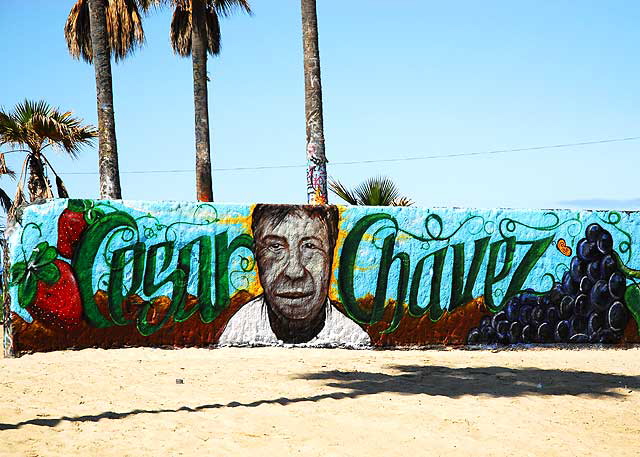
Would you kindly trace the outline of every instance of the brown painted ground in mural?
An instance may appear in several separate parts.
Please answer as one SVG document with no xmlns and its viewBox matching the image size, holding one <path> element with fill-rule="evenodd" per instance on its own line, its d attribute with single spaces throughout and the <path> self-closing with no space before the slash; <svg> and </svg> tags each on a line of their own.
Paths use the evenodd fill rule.
<svg viewBox="0 0 640 457">
<path fill-rule="evenodd" d="M 18 352 L 50 351 L 63 349 L 104 348 L 116 348 L 142 346 L 192 347 L 197 346 L 201 347 L 215 344 L 231 316 L 244 304 L 253 298 L 247 291 L 240 291 L 233 296 L 229 305 L 213 323 L 205 324 L 195 315 L 185 322 L 175 323 L 171 317 L 160 330 L 148 336 L 141 335 L 133 324 L 122 326 L 115 326 L 104 329 L 91 327 L 84 319 L 78 328 L 71 330 L 64 330 L 58 327 L 47 325 L 36 319 L 30 325 L 14 314 L 14 345 Z M 150 323 L 155 324 L 160 323 L 170 304 L 168 297 L 159 297 L 155 302 L 147 317 Z M 136 313 L 143 301 L 137 296 L 128 297 L 123 307 L 126 317 L 132 319 L 136 317 Z M 95 296 L 98 305 L 104 316 L 108 315 L 107 295 L 99 290 Z M 189 294 L 185 308 L 190 309 L 197 304 L 197 298 Z"/>
<path fill-rule="evenodd" d="M 431 321 L 428 313 L 419 318 L 409 316 L 405 305 L 404 316 L 396 330 L 391 333 L 382 333 L 391 325 L 396 304 L 395 302 L 389 302 L 385 309 L 382 320 L 375 324 L 365 327 L 374 345 L 380 347 L 397 346 L 401 347 L 414 346 L 421 346 L 438 344 L 445 345 L 460 345 L 465 344 L 468 333 L 474 327 L 478 326 L 482 317 L 489 314 L 482 296 L 449 313 L 445 312 L 437 322 Z M 370 295 L 358 302 L 362 309 L 371 310 L 374 296 Z"/>
<path fill-rule="evenodd" d="M 446 311 L 436 323 L 432 321 L 428 313 L 418 318 L 409 316 L 405 305 L 404 316 L 396 330 L 391 333 L 383 333 L 391 324 L 395 308 L 395 302 L 389 302 L 385 309 L 382 320 L 375 324 L 364 327 L 370 336 L 373 345 L 377 347 L 403 347 L 444 345 L 457 346 L 466 344 L 468 334 L 471 329 L 478 326 L 483 317 L 492 315 L 485 306 L 484 298 L 481 296 L 450 312 Z M 640 338 L 636 321 L 630 318 L 619 346 L 640 343 Z M 359 300 L 359 305 L 363 310 L 370 311 L 373 305 L 373 296 L 371 295 Z M 333 304 L 344 312 L 342 305 L 338 303 Z"/>
<path fill-rule="evenodd" d="M 206 347 L 216 344 L 228 321 L 242 306 L 253 298 L 247 291 L 241 291 L 232 296 L 230 305 L 213 323 L 205 324 L 195 315 L 185 322 L 177 323 L 170 318 L 161 330 L 149 336 L 143 336 L 136 330 L 135 325 L 115 326 L 106 329 L 92 328 L 84 320 L 77 329 L 67 330 L 44 324 L 36 318 L 30 325 L 14 314 L 14 346 L 18 353 L 41 352 L 65 349 L 141 347 Z M 395 302 L 389 302 L 385 308 L 382 320 L 375 324 L 363 327 L 371 338 L 372 344 L 377 347 L 400 347 L 441 345 L 464 346 L 469 330 L 478 326 L 482 317 L 489 315 L 482 296 L 450 312 L 445 312 L 437 322 L 432 322 L 428 314 L 418 318 L 409 316 L 406 309 L 403 318 L 395 331 L 389 334 L 383 333 L 391 323 L 395 307 Z M 147 316 L 150 323 L 157 323 L 161 321 L 170 304 L 168 297 L 159 297 Z M 640 338 L 636 322 L 630 318 L 621 344 L 640 343 Z M 143 302 L 138 296 L 128 297 L 123 307 L 127 318 L 134 319 Z M 100 290 L 95 297 L 103 315 L 108 315 L 106 294 Z M 374 296 L 368 296 L 358 302 L 363 310 L 371 310 Z M 187 310 L 197 305 L 197 298 L 189 295 L 186 305 Z M 334 306 L 346 314 L 340 302 L 331 302 Z"/>
<path fill-rule="evenodd" d="M 640 431 L 640 349 L 608 350 L 446 351 L 361 351 L 309 349 L 260 348 L 162 350 L 139 347 L 135 349 L 66 351 L 27 355 L 18 359 L 0 359 L 0 455 L 41 456 L 175 456 L 179 455 L 266 456 L 552 456 L 638 456 L 637 441 Z"/>
<path fill-rule="evenodd" d="M 253 298 L 247 291 L 241 291 L 233 296 L 230 304 L 213 323 L 205 324 L 195 315 L 185 322 L 177 323 L 170 318 L 161 330 L 149 336 L 143 336 L 136 329 L 134 324 L 123 326 L 115 326 L 104 329 L 91 327 L 85 320 L 77 329 L 67 330 L 44 323 L 36 318 L 30 325 L 14 314 L 14 344 L 17 352 L 42 352 L 65 349 L 102 348 L 116 348 L 142 346 L 201 347 L 216 344 L 228 321 L 239 308 Z M 370 336 L 373 345 L 378 347 L 427 345 L 431 344 L 456 345 L 464 344 L 469 330 L 479 324 L 481 318 L 489 314 L 481 297 L 450 313 L 446 312 L 435 324 L 427 315 L 420 318 L 412 318 L 405 315 L 397 329 L 391 334 L 382 333 L 391 322 L 395 306 L 395 302 L 388 302 L 382 319 L 379 323 L 364 327 Z M 157 323 L 161 321 L 170 304 L 168 297 L 159 297 L 147 317 L 150 323 Z M 135 295 L 127 298 L 123 306 L 126 318 L 135 319 L 137 310 L 142 306 L 143 300 Z M 108 316 L 107 297 L 104 292 L 98 291 L 95 296 L 97 304 L 103 315 Z M 369 296 L 361 300 L 359 304 L 364 310 L 371 307 L 373 297 Z M 197 298 L 190 295 L 186 304 L 186 310 L 197 305 Z M 344 307 L 338 302 L 331 303 L 345 314 Z"/>
</svg>

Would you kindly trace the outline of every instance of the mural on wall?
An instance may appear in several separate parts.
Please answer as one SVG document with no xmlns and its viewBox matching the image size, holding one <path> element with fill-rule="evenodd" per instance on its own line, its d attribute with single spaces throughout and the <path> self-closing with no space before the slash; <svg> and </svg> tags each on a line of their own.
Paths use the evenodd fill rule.
<svg viewBox="0 0 640 457">
<path fill-rule="evenodd" d="M 572 211 L 432 209 L 409 207 L 348 207 L 293 205 L 224 205 L 203 203 L 56 200 L 24 208 L 20 222 L 9 231 L 10 284 L 5 305 L 9 319 L 4 348 L 8 354 L 82 347 L 255 345 L 293 344 L 317 346 L 375 347 L 456 344 L 633 343 L 640 341 L 637 323 L 640 317 L 640 263 L 634 255 L 635 242 L 640 236 L 640 214 L 609 211 Z"/>
</svg>

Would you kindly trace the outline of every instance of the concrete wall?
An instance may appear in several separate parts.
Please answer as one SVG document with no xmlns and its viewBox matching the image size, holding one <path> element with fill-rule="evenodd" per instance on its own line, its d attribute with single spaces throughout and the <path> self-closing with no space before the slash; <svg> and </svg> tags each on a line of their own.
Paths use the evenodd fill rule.
<svg viewBox="0 0 640 457">
<path fill-rule="evenodd" d="M 144 346 L 289 345 L 365 347 L 480 344 L 631 343 L 639 341 L 637 322 L 640 318 L 640 264 L 636 251 L 640 246 L 640 215 L 634 212 L 547 210 L 495 210 L 267 205 L 231 205 L 178 202 L 55 200 L 25 208 L 19 223 L 9 229 L 10 284 L 5 300 L 5 352 L 9 354 L 70 348 Z"/>
</svg>

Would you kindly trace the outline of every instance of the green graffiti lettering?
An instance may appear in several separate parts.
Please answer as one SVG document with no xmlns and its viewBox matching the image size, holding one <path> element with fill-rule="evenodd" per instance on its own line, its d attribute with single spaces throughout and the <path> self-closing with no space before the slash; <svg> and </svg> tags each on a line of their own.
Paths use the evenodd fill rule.
<svg viewBox="0 0 640 457">
<path fill-rule="evenodd" d="M 175 322 L 183 322 L 193 315 L 199 308 L 201 320 L 206 323 L 211 322 L 217 314 L 215 312 L 212 300 L 212 261 L 213 255 L 211 238 L 207 236 L 202 236 L 193 240 L 180 249 L 178 259 L 178 268 L 184 272 L 187 283 L 191 273 L 191 259 L 194 246 L 198 245 L 197 278 L 198 283 L 197 290 L 197 304 L 187 311 L 185 307 L 186 300 L 179 304 L 174 315 Z"/>
<path fill-rule="evenodd" d="M 88 228 L 80 239 L 72 264 L 77 280 L 85 316 L 91 325 L 98 328 L 106 328 L 116 324 L 110 319 L 104 316 L 99 309 L 94 297 L 93 284 L 93 268 L 97 254 L 103 241 L 110 235 L 126 230 L 137 232 L 138 228 L 134 219 L 128 214 L 120 211 L 116 211 L 102 217 Z"/>
<path fill-rule="evenodd" d="M 354 282 L 354 273 L 358 248 L 367 230 L 376 223 L 385 220 L 392 221 L 397 226 L 395 219 L 391 216 L 383 213 L 378 213 L 365 216 L 359 220 L 348 234 L 345 239 L 340 258 L 340 265 L 338 275 L 338 293 L 348 315 L 356 321 L 362 324 L 369 324 L 374 322 L 374 310 L 368 311 L 362 308 L 355 297 Z"/>
<path fill-rule="evenodd" d="M 387 297 L 387 289 L 389 272 L 393 263 L 396 259 L 400 261 L 400 269 L 398 277 L 397 290 L 397 302 L 391 324 L 383 333 L 389 333 L 394 331 L 399 324 L 403 314 L 403 305 L 405 300 L 408 284 L 410 265 L 410 259 L 407 253 L 401 252 L 394 255 L 394 246 L 396 235 L 394 234 L 386 237 L 383 244 L 380 264 L 378 274 L 376 290 L 373 309 L 371 317 L 371 323 L 379 322 L 382 318 Z"/>
<path fill-rule="evenodd" d="M 486 237 L 474 241 L 474 253 L 468 274 L 466 276 L 466 284 L 465 281 L 465 260 L 464 243 L 452 245 L 454 255 L 453 262 L 451 296 L 449 310 L 450 311 L 473 300 L 473 290 L 487 250 L 489 245 L 490 237 Z"/>
<path fill-rule="evenodd" d="M 530 242 L 518 242 L 519 245 L 525 245 L 530 244 L 531 246 L 516 269 L 511 280 L 502 304 L 503 307 L 507 300 L 518 293 L 522 289 L 523 285 L 531 271 L 550 245 L 554 238 L 554 234 L 550 236 Z"/>
<path fill-rule="evenodd" d="M 551 236 L 529 242 L 518 242 L 512 237 L 492 243 L 490 249 L 489 261 L 485 283 L 484 300 L 487 307 L 491 312 L 496 312 L 503 308 L 509 298 L 517 294 L 522 288 L 530 272 L 549 246 L 555 236 Z M 519 263 L 499 304 L 495 303 L 493 297 L 493 285 L 507 277 L 512 267 L 516 245 L 530 245 L 530 248 Z M 501 247 L 506 242 L 506 247 L 502 270 L 496 276 L 495 271 L 497 261 L 497 257 Z"/>
<path fill-rule="evenodd" d="M 145 336 L 151 335 L 162 327 L 174 313 L 178 307 L 186 298 L 186 284 L 184 271 L 177 269 L 172 272 L 163 279 L 156 282 L 158 275 L 164 273 L 170 266 L 172 259 L 174 247 L 174 242 L 170 241 L 166 241 L 152 246 L 147 250 L 146 265 L 144 274 L 143 291 L 146 296 L 151 297 L 160 289 L 168 284 L 172 284 L 172 290 L 168 297 L 170 301 L 169 309 L 165 313 L 162 319 L 158 322 L 154 324 L 148 322 L 147 315 L 154 302 L 154 298 L 152 298 L 142 307 L 137 320 L 137 327 L 139 332 Z M 163 249 L 163 263 L 158 271 L 157 267 L 158 250 Z"/>
<path fill-rule="evenodd" d="M 444 247 L 425 256 L 419 260 L 413 273 L 408 303 L 409 315 L 413 317 L 420 317 L 429 312 L 432 320 L 436 320 L 442 315 L 443 311 L 440 304 L 441 297 L 440 293 L 444 264 L 448 247 Z M 428 303 L 423 306 L 418 303 L 418 296 L 422 278 L 425 263 L 429 258 L 433 258 L 432 267 L 432 273 L 430 289 L 430 298 Z M 431 308 L 435 311 L 430 312 Z"/>
<path fill-rule="evenodd" d="M 216 296 L 215 307 L 212 319 L 218 316 L 223 309 L 227 308 L 230 302 L 229 289 L 229 273 L 228 268 L 230 259 L 233 252 L 240 248 L 247 248 L 253 252 L 253 241 L 252 237 L 246 234 L 239 235 L 228 245 L 228 236 L 226 231 L 216 235 L 215 239 L 216 263 L 215 275 L 216 285 Z"/>
<path fill-rule="evenodd" d="M 489 258 L 486 273 L 484 288 L 484 300 L 487 307 L 491 310 L 498 310 L 500 306 L 495 307 L 493 299 L 493 285 L 506 278 L 510 272 L 515 253 L 516 243 L 515 237 L 508 237 L 504 239 L 496 241 L 490 244 L 489 253 Z M 501 270 L 496 275 L 496 269 L 499 253 L 503 245 L 505 246 L 505 252 Z"/>
<path fill-rule="evenodd" d="M 129 246 L 115 250 L 112 255 L 111 265 L 111 269 L 108 286 L 108 297 L 110 317 L 116 325 L 126 325 L 132 322 L 124 317 L 123 304 L 127 295 L 134 293 L 141 287 L 143 278 L 145 254 L 145 247 L 144 243 L 139 242 L 132 246 Z M 125 268 L 127 264 L 127 254 L 132 253 L 131 265 L 131 282 L 127 294 L 123 294 Z"/>
</svg>

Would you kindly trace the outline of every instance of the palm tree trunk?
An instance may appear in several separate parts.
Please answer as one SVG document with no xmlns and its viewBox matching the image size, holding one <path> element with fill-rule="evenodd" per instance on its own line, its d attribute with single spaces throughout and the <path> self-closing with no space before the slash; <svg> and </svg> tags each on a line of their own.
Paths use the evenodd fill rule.
<svg viewBox="0 0 640 457">
<path fill-rule="evenodd" d="M 99 141 L 99 163 L 100 185 L 100 197 L 104 199 L 122 199 L 120 183 L 113 102 L 112 80 L 106 23 L 106 0 L 88 0 L 90 16 L 90 30 L 96 82 Z"/>
<path fill-rule="evenodd" d="M 205 5 L 203 0 L 192 0 L 192 55 L 194 98 L 195 126 L 196 166 L 196 192 L 198 201 L 213 201 L 209 132 L 208 98 L 207 83 L 207 57 L 205 19 Z"/>
<path fill-rule="evenodd" d="M 39 199 L 53 198 L 53 194 L 49 191 L 45 181 L 44 168 L 42 161 L 37 153 L 33 153 L 28 156 L 27 161 L 28 161 L 29 175 L 27 186 L 28 188 L 30 201 L 32 202 Z"/>
<path fill-rule="evenodd" d="M 307 184 L 308 204 L 328 204 L 325 144 L 323 126 L 322 95 L 316 7 L 316 0 L 301 0 L 304 61 L 305 96 L 306 133 L 307 175 Z"/>
<path fill-rule="evenodd" d="M 11 308 L 11 296 L 9 292 L 10 276 L 10 252 L 8 244 L 4 234 L 0 238 L 0 250 L 2 253 L 2 264 L 3 268 L 2 281 L 2 296 L 3 300 L 2 307 L 2 319 L 4 338 L 3 344 L 4 348 L 4 357 L 16 357 L 14 341 L 14 329 Z M 11 223 L 9 219 L 7 222 Z"/>
</svg>

